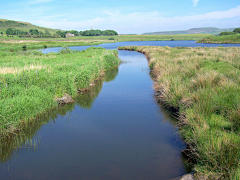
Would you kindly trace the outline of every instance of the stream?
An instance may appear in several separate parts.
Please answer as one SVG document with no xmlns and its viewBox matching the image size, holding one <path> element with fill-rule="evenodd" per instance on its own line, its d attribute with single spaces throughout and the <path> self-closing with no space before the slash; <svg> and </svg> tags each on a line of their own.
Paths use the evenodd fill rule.
<svg viewBox="0 0 240 180">
<path fill-rule="evenodd" d="M 191 172 L 191 168 L 182 157 L 181 150 L 185 149 L 186 145 L 181 139 L 177 131 L 177 120 L 172 117 L 173 115 L 156 102 L 154 95 L 153 82 L 145 55 L 137 52 L 120 50 L 119 57 L 123 62 L 118 68 L 114 68 L 106 72 L 105 76 L 97 82 L 95 86 L 91 88 L 89 92 L 84 92 L 75 99 L 76 103 L 64 106 L 38 117 L 36 122 L 29 124 L 14 136 L 1 139 L 0 164 L 0 179 L 9 179 L 26 180 L 30 179 L 39 180 L 45 179 L 58 180 L 64 179 L 98 180 L 163 180 L 179 178 L 185 174 Z M 145 41 L 143 42 L 122 42 L 99 45 L 95 47 L 103 47 L 107 49 L 115 49 L 119 46 L 133 45 L 178 46 L 205 46 L 209 47 L 220 46 L 221 44 L 213 45 L 196 44 L 194 41 Z M 43 53 L 56 52 L 61 48 L 49 48 L 41 50 Z M 82 50 L 91 46 L 79 46 L 70 48 L 73 49 Z M 227 44 L 221 46 L 240 46 Z"/>
</svg>

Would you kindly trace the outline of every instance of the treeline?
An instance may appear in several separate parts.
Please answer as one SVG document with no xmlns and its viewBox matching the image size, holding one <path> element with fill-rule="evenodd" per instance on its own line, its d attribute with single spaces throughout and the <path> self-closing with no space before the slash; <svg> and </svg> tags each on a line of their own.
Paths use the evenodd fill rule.
<svg viewBox="0 0 240 180">
<path fill-rule="evenodd" d="M 57 31 L 56 34 L 61 37 L 65 38 L 67 36 L 65 35 L 69 33 L 74 34 L 74 36 L 79 36 L 80 34 L 81 33 L 75 30 L 71 30 L 69 31 Z"/>
<path fill-rule="evenodd" d="M 44 37 L 46 36 L 50 36 L 52 37 L 50 33 L 46 28 L 44 33 L 40 31 L 37 29 L 31 29 L 27 32 L 28 31 L 22 31 L 18 29 L 13 28 L 9 28 L 6 30 L 6 34 L 7 36 L 11 35 L 15 35 L 19 37 L 33 37 L 31 36 L 35 37 L 44 36 Z"/>
<path fill-rule="evenodd" d="M 73 35 L 75 36 L 111 36 L 118 35 L 118 33 L 116 31 L 112 30 L 107 30 L 103 31 L 99 30 L 94 30 L 90 29 L 92 30 L 79 31 L 79 32 L 75 30 L 67 31 L 57 31 L 56 34 L 62 37 L 65 37 L 67 33 L 75 34 Z"/>
<path fill-rule="evenodd" d="M 85 31 L 80 31 L 81 35 L 84 36 L 102 36 L 100 35 L 107 36 L 111 36 L 118 35 L 118 33 L 116 31 L 112 30 L 107 30 L 103 31 L 99 30 L 87 30 Z"/>
<path fill-rule="evenodd" d="M 220 36 L 225 35 L 231 35 L 240 33 L 240 28 L 236 28 L 236 30 L 235 28 L 233 32 L 225 31 L 227 32 L 222 32 L 221 31 Z"/>
<path fill-rule="evenodd" d="M 45 28 L 45 32 L 43 32 L 37 29 L 31 29 L 28 31 L 24 31 L 14 28 L 8 28 L 6 31 L 6 35 L 9 36 L 17 36 L 23 38 L 27 38 L 32 37 L 37 38 L 41 37 L 48 38 L 58 38 L 60 37 L 65 38 L 68 33 L 72 34 L 75 36 L 111 36 L 118 35 L 118 33 L 116 31 L 112 30 L 107 30 L 103 31 L 99 30 L 92 30 L 79 31 L 75 30 L 63 31 L 58 31 L 54 34 L 50 34 L 50 32 L 46 29 Z M 2 31 L 1 34 L 2 35 L 3 35 Z"/>
</svg>

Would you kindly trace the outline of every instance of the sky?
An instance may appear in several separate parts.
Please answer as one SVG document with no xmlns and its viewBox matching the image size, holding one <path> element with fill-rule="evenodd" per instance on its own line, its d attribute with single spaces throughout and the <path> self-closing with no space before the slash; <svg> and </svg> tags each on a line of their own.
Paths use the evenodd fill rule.
<svg viewBox="0 0 240 180">
<path fill-rule="evenodd" d="M 29 22 L 35 25 L 56 29 L 69 30 L 77 30 L 98 29 L 103 30 L 110 29 L 115 30 L 120 34 L 140 34 L 148 32 L 184 30 L 192 28 L 206 27 L 229 28 L 233 28 L 240 27 L 240 0 L 150 0 L 146 1 L 142 0 L 1 0 L 0 5 L 0 19 L 5 19 Z"/>
</svg>

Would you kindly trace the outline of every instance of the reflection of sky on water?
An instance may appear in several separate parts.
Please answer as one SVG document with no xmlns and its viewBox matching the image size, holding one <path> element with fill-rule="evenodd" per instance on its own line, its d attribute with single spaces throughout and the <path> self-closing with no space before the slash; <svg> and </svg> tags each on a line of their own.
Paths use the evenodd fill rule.
<svg viewBox="0 0 240 180">
<path fill-rule="evenodd" d="M 4 163 L 0 164 L 0 178 L 5 179 L 98 179 L 165 179 L 174 178 L 180 176 L 186 172 L 185 167 L 182 161 L 180 151 L 185 146 L 178 137 L 176 128 L 174 128 L 170 122 L 171 117 L 164 110 L 159 108 L 153 97 L 154 91 L 152 87 L 153 83 L 150 77 L 147 61 L 144 55 L 136 52 L 124 51 L 119 51 L 119 56 L 125 63 L 121 64 L 118 71 L 113 72 L 114 76 L 106 78 L 114 81 L 106 82 L 99 82 L 89 94 L 82 94 L 76 101 L 76 105 L 72 104 L 54 111 L 50 116 L 43 118 L 36 123 L 29 126 L 22 134 L 27 136 L 22 141 L 31 141 L 32 138 L 39 140 L 36 151 L 27 148 L 11 149 L 22 143 L 11 144 L 9 152 L 12 159 Z M 171 46 L 189 45 L 200 46 L 192 41 L 176 42 L 178 41 L 170 41 L 166 42 L 156 41 L 150 45 L 166 45 Z M 119 45 L 149 45 L 150 42 L 122 42 L 111 44 L 104 44 L 99 46 L 114 50 Z M 58 48 L 46 48 L 43 53 L 53 51 L 58 52 Z M 88 47 L 70 47 L 73 49 L 83 49 Z"/>
</svg>

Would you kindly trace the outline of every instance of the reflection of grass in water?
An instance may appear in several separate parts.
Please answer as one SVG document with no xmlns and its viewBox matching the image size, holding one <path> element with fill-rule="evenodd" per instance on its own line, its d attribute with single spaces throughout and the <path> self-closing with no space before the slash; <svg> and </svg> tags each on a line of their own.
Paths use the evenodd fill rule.
<svg viewBox="0 0 240 180">
<path fill-rule="evenodd" d="M 143 52 L 149 57 L 149 64 L 156 79 L 155 87 L 158 98 L 163 104 L 172 109 L 176 110 L 180 114 L 179 118 L 182 122 L 184 126 L 181 127 L 180 132 L 188 144 L 191 149 L 191 157 L 198 161 L 194 168 L 198 173 L 202 173 L 207 176 L 213 179 L 240 179 L 240 139 L 239 135 L 240 131 L 240 63 L 240 48 L 236 47 L 231 47 L 225 48 L 221 47 L 213 48 L 199 47 L 195 48 L 187 47 L 178 47 L 174 48 L 166 47 L 151 47 L 147 46 L 137 47 L 133 46 L 119 48 L 126 50 L 133 50 Z"/>
<path fill-rule="evenodd" d="M 10 160 L 13 152 L 23 150 L 27 150 L 34 151 L 38 144 L 40 143 L 40 139 L 37 137 L 33 138 L 42 126 L 49 123 L 51 120 L 54 124 L 56 118 L 60 115 L 64 116 L 73 110 L 76 104 L 67 104 L 56 109 L 50 110 L 37 117 L 35 122 L 32 122 L 24 124 L 20 131 L 13 135 L 1 138 L 0 143 L 0 163 L 4 163 Z M 116 77 L 118 72 L 118 68 L 111 68 L 105 72 L 104 76 L 95 81 L 95 85 L 85 92 L 81 93 L 74 98 L 77 104 L 83 108 L 90 109 L 95 99 L 98 95 L 101 90 L 104 81 L 108 82 L 112 80 Z"/>
<path fill-rule="evenodd" d="M 1 90 L 0 111 L 0 126 L 1 133 L 8 133 L 12 131 L 23 122 L 27 122 L 34 118 L 38 114 L 43 113 L 48 110 L 57 106 L 55 99 L 61 97 L 65 94 L 68 94 L 75 97 L 78 89 L 88 88 L 91 83 L 101 75 L 103 71 L 119 65 L 119 60 L 116 56 L 117 54 L 117 50 L 112 51 L 93 47 L 83 51 L 78 52 L 69 50 L 68 48 L 64 48 L 60 53 L 50 53 L 46 55 L 38 52 L 30 53 L 26 53 L 26 55 L 19 55 L 15 54 L 11 55 L 6 54 L 1 58 L 0 67 L 0 86 Z M 7 66 L 8 71 L 5 70 Z"/>
<path fill-rule="evenodd" d="M 98 95 L 101 90 L 102 86 L 104 81 L 107 82 L 114 80 L 118 73 L 118 68 L 111 68 L 105 72 L 104 76 L 95 81 L 95 85 L 92 87 L 87 91 L 79 93 L 79 94 L 75 99 L 76 103 L 82 107 L 83 108 L 90 109 L 95 99 Z"/>
<path fill-rule="evenodd" d="M 21 151 L 25 150 L 34 151 L 37 147 L 41 140 L 39 137 L 34 137 L 43 125 L 48 124 L 51 120 L 51 122 L 55 123 L 55 119 L 60 115 L 64 116 L 65 115 L 70 112 L 74 109 L 75 104 L 67 104 L 67 105 L 60 107 L 56 109 L 50 110 L 47 112 L 43 114 L 36 117 L 36 121 L 32 122 L 22 125 L 21 131 L 19 131 L 14 134 L 7 136 L 2 137 L 0 140 L 0 163 L 4 163 L 10 160 L 13 153 L 17 151 Z"/>
</svg>

